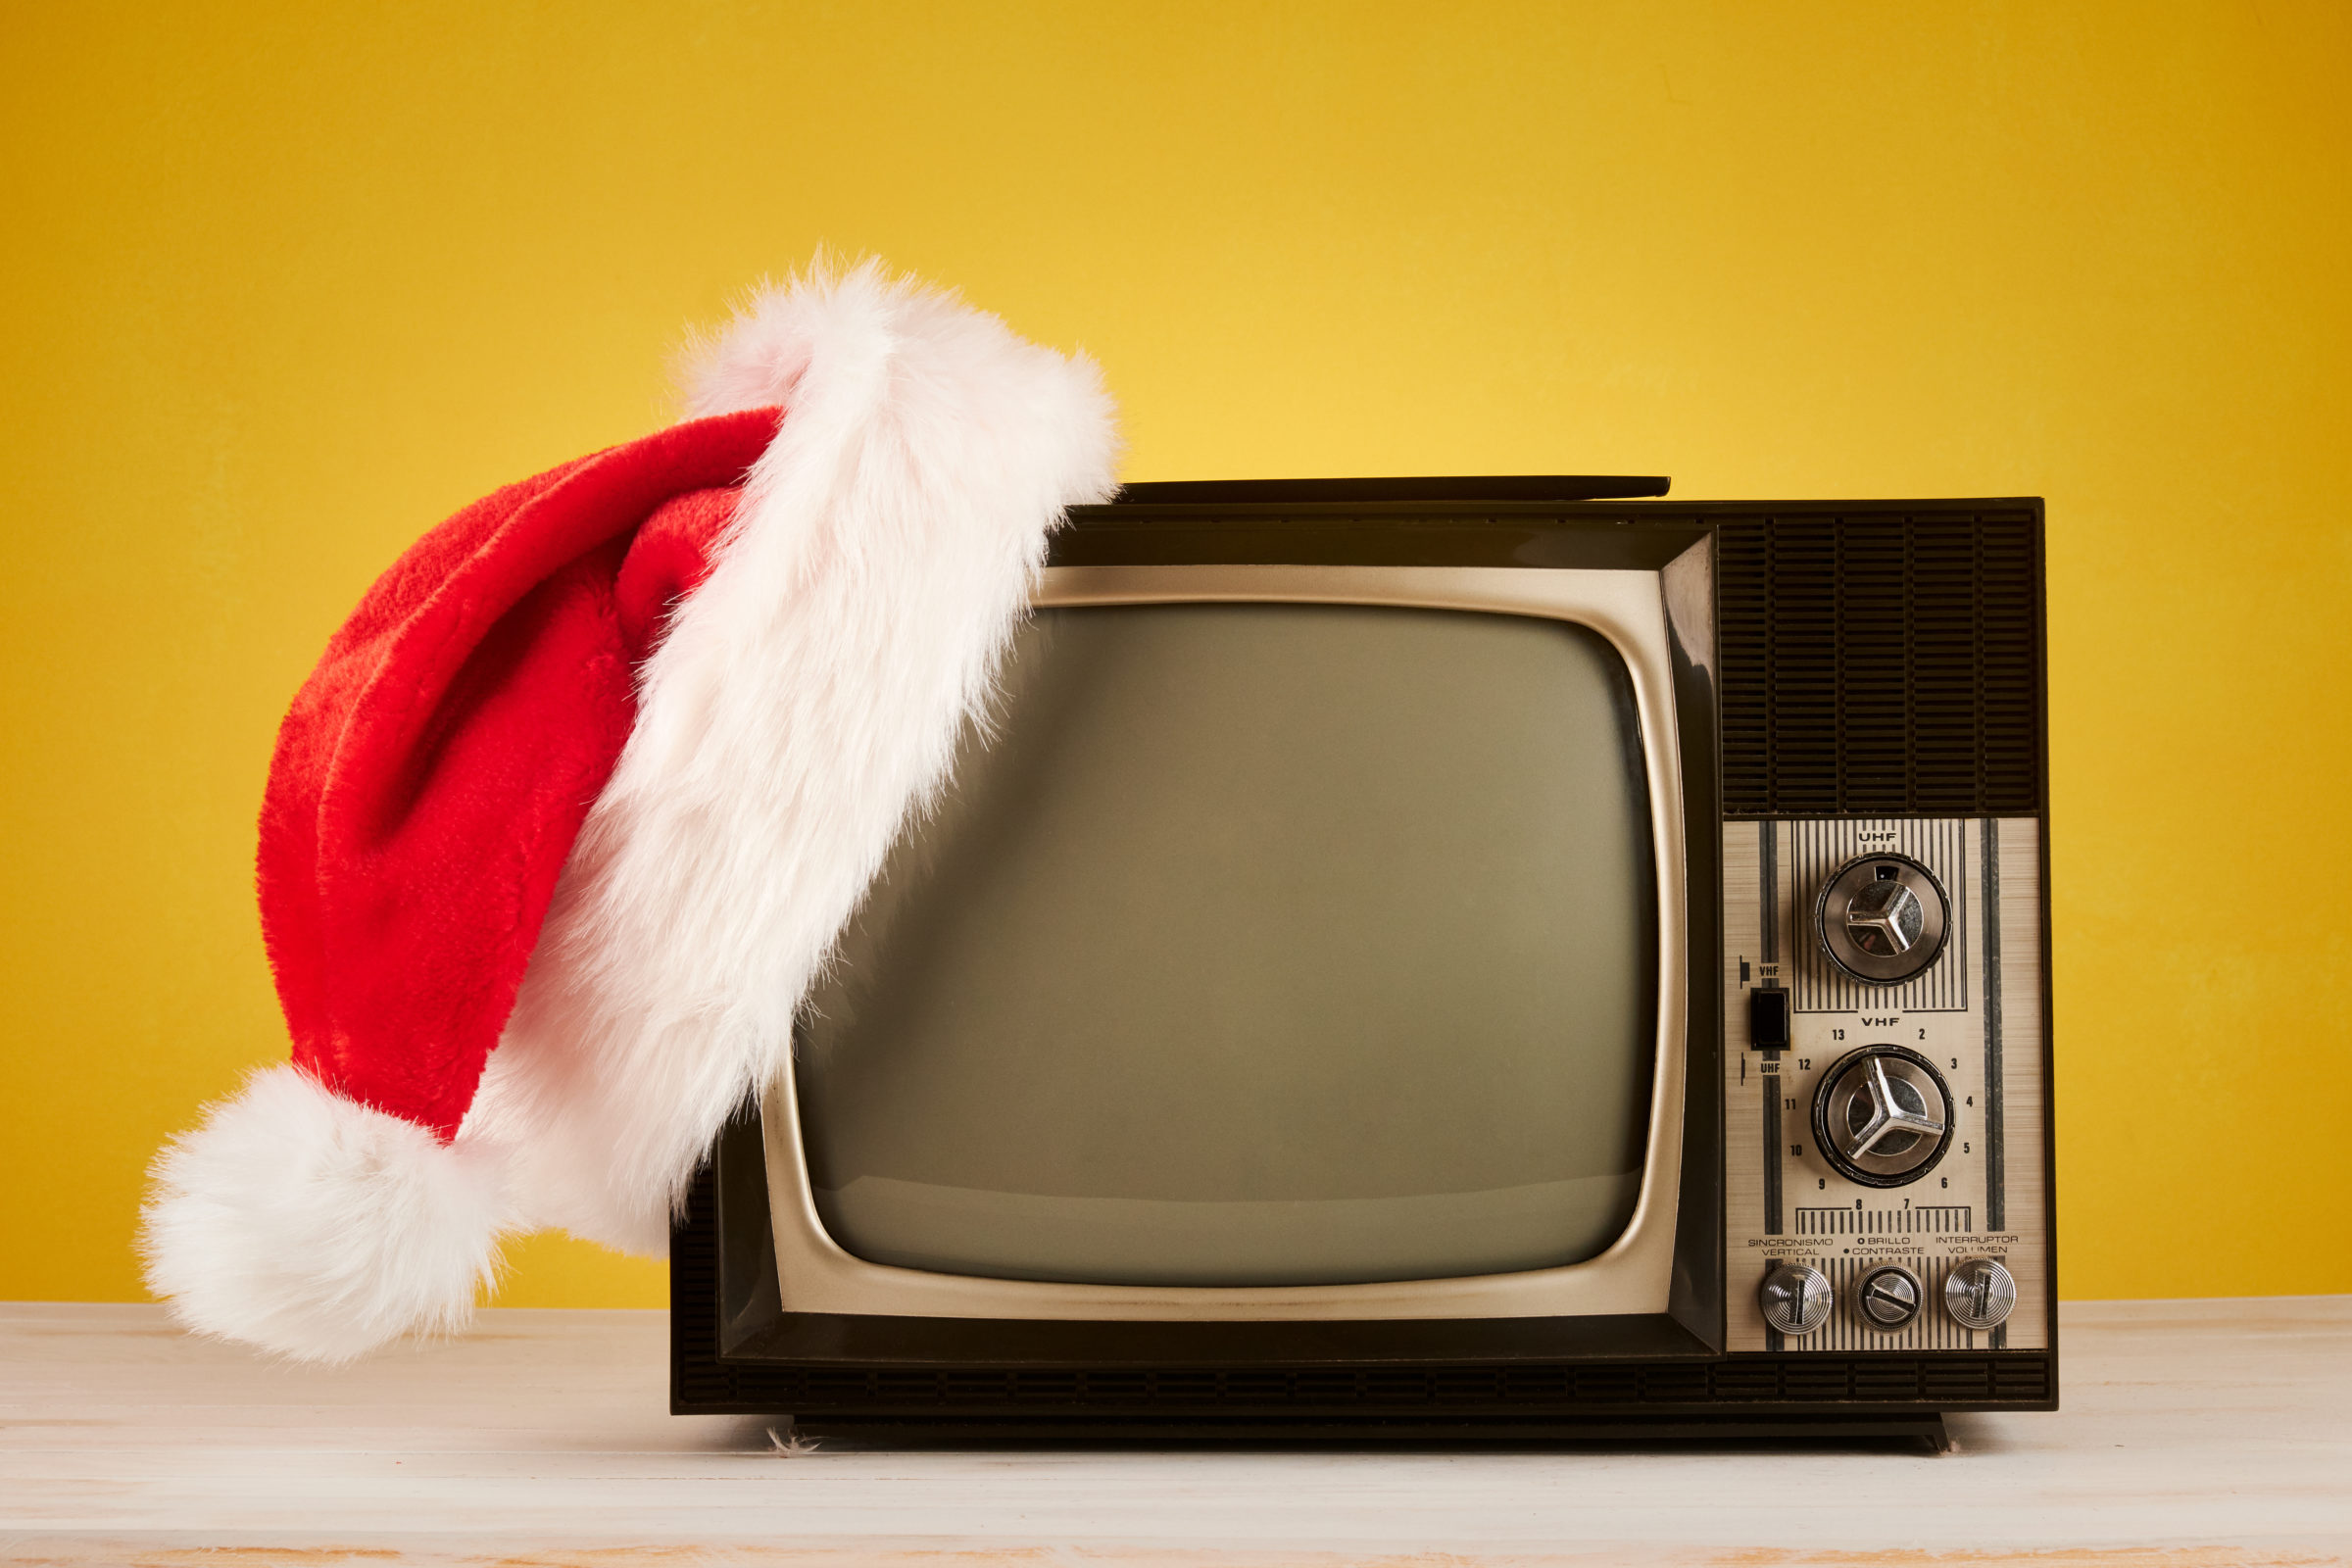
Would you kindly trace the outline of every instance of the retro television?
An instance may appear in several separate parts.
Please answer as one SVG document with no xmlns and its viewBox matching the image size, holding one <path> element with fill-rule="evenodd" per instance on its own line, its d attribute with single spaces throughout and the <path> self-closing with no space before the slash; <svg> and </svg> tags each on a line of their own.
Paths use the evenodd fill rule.
<svg viewBox="0 0 2352 1568">
<path fill-rule="evenodd" d="M 988 723 L 965 736 L 949 789 L 893 853 L 802 1019 L 791 1070 L 718 1137 L 672 1235 L 672 1408 L 786 1417 L 801 1431 L 886 1440 L 1505 1440 L 1716 1434 L 1929 1439 L 1946 1411 L 2055 1408 L 2040 502 L 1672 503 L 1664 478 L 1498 478 L 1135 484 L 1059 530 Z"/>
</svg>

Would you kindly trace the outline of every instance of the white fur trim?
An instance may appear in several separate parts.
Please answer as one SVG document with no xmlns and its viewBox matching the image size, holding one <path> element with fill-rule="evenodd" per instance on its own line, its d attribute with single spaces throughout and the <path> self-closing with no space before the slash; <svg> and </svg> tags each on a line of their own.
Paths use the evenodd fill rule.
<svg viewBox="0 0 2352 1568">
<path fill-rule="evenodd" d="M 339 1097 L 293 1065 L 257 1071 L 236 1096 L 209 1106 L 204 1124 L 169 1143 L 156 1158 L 140 1241 L 148 1286 L 188 1328 L 307 1360 L 343 1362 L 409 1332 L 449 1332 L 465 1325 L 498 1262 L 497 1236 L 505 1217 L 499 1156 L 472 1139 L 443 1146 L 428 1129 Z"/>
<path fill-rule="evenodd" d="M 755 467 L 727 542 L 643 672 L 639 720 L 568 860 L 516 1007 L 466 1126 L 514 1149 L 515 1189 L 526 1218 L 650 1255 L 664 1252 L 671 1210 L 719 1125 L 787 1062 L 795 1011 L 902 826 L 943 782 L 961 724 L 977 711 L 1064 509 L 1112 494 L 1117 447 L 1110 403 L 1092 362 L 1025 344 L 1000 321 L 867 264 L 836 279 L 821 270 L 760 295 L 699 359 L 689 408 L 698 416 L 780 402 L 788 411 L 778 436 Z"/>
</svg>

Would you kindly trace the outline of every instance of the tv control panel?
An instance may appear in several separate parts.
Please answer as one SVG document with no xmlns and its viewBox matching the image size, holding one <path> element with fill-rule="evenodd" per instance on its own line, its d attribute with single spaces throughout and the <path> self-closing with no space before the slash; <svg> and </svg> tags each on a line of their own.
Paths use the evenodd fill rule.
<svg viewBox="0 0 2352 1568">
<path fill-rule="evenodd" d="M 1724 829 L 1728 1348 L 1732 1351 L 2034 1348 L 2050 1345 L 2045 1127 L 2044 962 L 2039 826 L 2033 818 L 1934 818 L 1732 821 Z"/>
</svg>

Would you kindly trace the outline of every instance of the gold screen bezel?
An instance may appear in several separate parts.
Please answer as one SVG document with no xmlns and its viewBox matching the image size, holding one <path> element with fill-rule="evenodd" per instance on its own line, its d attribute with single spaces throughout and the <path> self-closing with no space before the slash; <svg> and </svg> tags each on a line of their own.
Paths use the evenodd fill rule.
<svg viewBox="0 0 2352 1568">
<path fill-rule="evenodd" d="M 1555 1268 L 1454 1278 L 1344 1285 L 1227 1288 L 1089 1285 L 951 1275 L 871 1262 L 842 1250 L 821 1224 L 808 1175 L 793 1076 L 787 1070 L 765 1091 L 761 1120 L 782 1307 L 799 1313 L 1071 1321 L 1326 1321 L 1653 1314 L 1667 1312 L 1679 1204 L 1686 1088 L 1687 868 L 1682 772 L 1663 576 L 1652 570 L 1222 564 L 1056 567 L 1044 571 L 1032 602 L 1040 609 L 1154 604 L 1273 602 L 1450 610 L 1554 618 L 1586 627 L 1609 641 L 1631 672 L 1647 779 L 1659 920 L 1656 1039 L 1648 1142 L 1635 1213 L 1619 1239 L 1594 1258 Z"/>
</svg>

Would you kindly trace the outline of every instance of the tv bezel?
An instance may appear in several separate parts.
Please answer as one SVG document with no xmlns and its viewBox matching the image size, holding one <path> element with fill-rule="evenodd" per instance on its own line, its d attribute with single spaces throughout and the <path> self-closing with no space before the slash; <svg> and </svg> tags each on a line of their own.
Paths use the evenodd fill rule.
<svg viewBox="0 0 2352 1568">
<path fill-rule="evenodd" d="M 1675 939 L 1687 897 L 1681 776 L 1662 574 L 1625 570 L 1249 565 L 1048 568 L 1034 596 L 1036 608 L 1074 611 L 1184 605 L 1280 604 L 1515 616 L 1579 626 L 1599 636 L 1619 659 L 1631 684 L 1643 778 L 1655 930 L 1647 989 L 1652 1000 L 1647 1126 L 1635 1209 L 1608 1247 L 1578 1261 L 1509 1272 L 1307 1285 L 1172 1286 L 1034 1280 L 891 1265 L 858 1256 L 830 1234 L 812 1189 L 796 1082 L 787 1074 L 769 1088 L 760 1107 L 780 1279 L 785 1309 L 1007 1318 L 1298 1320 L 1585 1316 L 1662 1310 L 1671 1274 L 1672 1228 L 1679 1188 L 1680 1110 L 1685 1093 L 1683 950 Z"/>
<path fill-rule="evenodd" d="M 1720 1353 L 1724 1344 L 1720 1106 L 1714 1094 L 1721 1048 L 1719 732 L 1716 689 L 1712 528 L 1691 518 L 1641 519 L 1529 501 L 1462 504 L 1269 501 L 1263 510 L 1227 501 L 1208 515 L 1192 504 L 1130 501 L 1082 511 L 1054 544 L 1053 567 L 1266 566 L 1492 568 L 1626 572 L 1647 575 L 1662 600 L 1666 664 L 1680 780 L 1681 941 L 1662 919 L 1660 951 L 1681 954 L 1679 1136 L 1664 1289 L 1658 1310 L 1543 1315 L 1219 1317 L 1019 1317 L 788 1309 L 781 1297 L 767 1154 L 756 1114 L 730 1127 L 716 1152 L 720 1354 L 739 1360 L 1066 1364 L 1408 1359 L 1416 1362 L 1523 1356 L 1639 1357 Z"/>
</svg>

